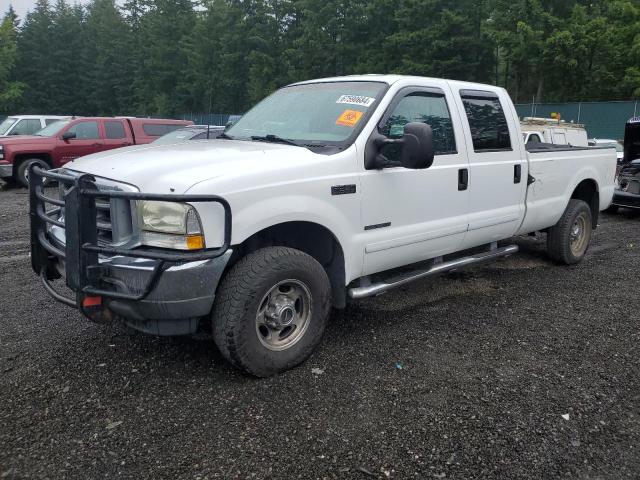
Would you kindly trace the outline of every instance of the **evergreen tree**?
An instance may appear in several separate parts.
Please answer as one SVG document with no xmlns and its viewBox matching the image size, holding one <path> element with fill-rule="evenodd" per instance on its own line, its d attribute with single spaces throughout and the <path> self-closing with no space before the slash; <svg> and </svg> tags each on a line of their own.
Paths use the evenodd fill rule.
<svg viewBox="0 0 640 480">
<path fill-rule="evenodd" d="M 22 94 L 24 88 L 24 84 L 20 82 L 12 80 L 13 71 L 16 59 L 17 30 L 18 22 L 17 16 L 11 5 L 0 24 L 0 112 L 10 112 L 15 106 Z"/>
<path fill-rule="evenodd" d="M 69 0 L 39 0 L 19 28 L 12 9 L 0 26 L 0 107 L 40 113 L 177 115 L 192 112 L 240 113 L 280 86 L 308 78 L 359 73 L 391 73 L 425 75 L 492 83 L 506 87 L 516 101 L 552 101 L 629 99 L 640 96 L 640 0 L 170 0 L 125 0 L 121 10 L 115 0 L 94 0 L 70 7 Z"/>
<path fill-rule="evenodd" d="M 131 52 L 135 50 L 133 40 L 134 35 L 116 5 L 114 0 L 94 0 L 88 7 L 88 14 L 86 20 L 85 35 L 88 40 L 85 49 L 85 63 L 91 65 L 86 74 L 87 85 L 91 85 L 91 93 L 87 92 L 87 104 L 90 111 L 100 115 L 129 114 L 135 112 L 133 93 L 133 84 L 135 68 Z"/>
</svg>

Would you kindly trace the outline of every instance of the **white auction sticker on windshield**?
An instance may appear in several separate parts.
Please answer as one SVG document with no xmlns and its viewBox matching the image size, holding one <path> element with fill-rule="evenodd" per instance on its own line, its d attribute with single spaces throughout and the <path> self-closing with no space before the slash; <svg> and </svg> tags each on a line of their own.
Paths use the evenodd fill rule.
<svg viewBox="0 0 640 480">
<path fill-rule="evenodd" d="M 370 106 L 375 102 L 375 98 L 365 96 L 351 95 L 342 95 L 337 101 L 336 103 L 341 104 L 347 104 L 358 105 L 366 107 Z"/>
</svg>

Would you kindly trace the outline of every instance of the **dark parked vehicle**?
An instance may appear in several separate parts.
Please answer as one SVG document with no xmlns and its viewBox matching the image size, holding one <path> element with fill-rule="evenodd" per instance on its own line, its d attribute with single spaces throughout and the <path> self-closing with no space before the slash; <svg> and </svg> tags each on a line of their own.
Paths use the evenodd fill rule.
<svg viewBox="0 0 640 480">
<path fill-rule="evenodd" d="M 112 117 L 82 117 L 54 122 L 32 135 L 21 135 L 0 138 L 0 177 L 8 183 L 19 183 L 27 187 L 29 166 L 34 163 L 44 169 L 57 168 L 80 157 L 99 152 L 131 145 L 147 144 L 168 133 L 192 123 L 193 122 L 180 120 Z"/>
<path fill-rule="evenodd" d="M 175 130 L 151 142 L 154 144 L 164 145 L 180 143 L 185 141 L 194 140 L 214 139 L 220 136 L 224 132 L 225 126 L 220 126 L 194 125 Z"/>
<path fill-rule="evenodd" d="M 611 206 L 609 211 L 615 211 L 619 207 L 636 208 L 640 208 L 640 117 L 630 119 L 625 126 L 624 155 L 622 166 L 619 171 L 618 175 L 616 188 Z"/>
</svg>

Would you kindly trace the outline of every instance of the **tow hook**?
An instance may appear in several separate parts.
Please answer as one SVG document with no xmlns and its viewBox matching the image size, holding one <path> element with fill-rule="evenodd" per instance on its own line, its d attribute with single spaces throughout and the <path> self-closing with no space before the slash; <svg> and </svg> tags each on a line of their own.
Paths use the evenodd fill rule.
<svg viewBox="0 0 640 480">
<path fill-rule="evenodd" d="M 110 323 L 113 319 L 111 311 L 107 308 L 103 301 L 103 297 L 99 296 L 80 296 L 78 303 L 81 313 L 90 320 L 96 323 Z"/>
</svg>

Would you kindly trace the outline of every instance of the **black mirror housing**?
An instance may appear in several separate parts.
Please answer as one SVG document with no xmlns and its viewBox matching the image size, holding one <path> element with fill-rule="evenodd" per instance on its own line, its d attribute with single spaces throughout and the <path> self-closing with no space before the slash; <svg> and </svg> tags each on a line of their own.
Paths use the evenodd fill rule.
<svg viewBox="0 0 640 480">
<path fill-rule="evenodd" d="M 72 132 L 66 132 L 61 136 L 62 140 L 68 141 L 68 140 L 77 138 L 76 137 L 76 133 Z"/>
<path fill-rule="evenodd" d="M 430 167 L 433 163 L 435 155 L 433 144 L 433 135 L 432 128 L 425 123 L 413 122 L 405 125 L 404 130 L 404 134 L 400 141 L 402 145 L 401 154 L 401 162 L 404 167 L 410 169 L 425 169 Z"/>
<path fill-rule="evenodd" d="M 404 125 L 404 133 L 402 137 L 398 139 L 391 139 L 376 132 L 369 140 L 365 149 L 365 169 L 383 169 L 387 159 L 382 155 L 381 150 L 385 144 L 397 144 L 401 146 L 400 159 L 400 163 L 404 168 L 413 169 L 425 169 L 430 167 L 433 163 L 435 155 L 433 143 L 433 134 L 432 129 L 429 125 L 419 122 L 414 122 Z"/>
</svg>

